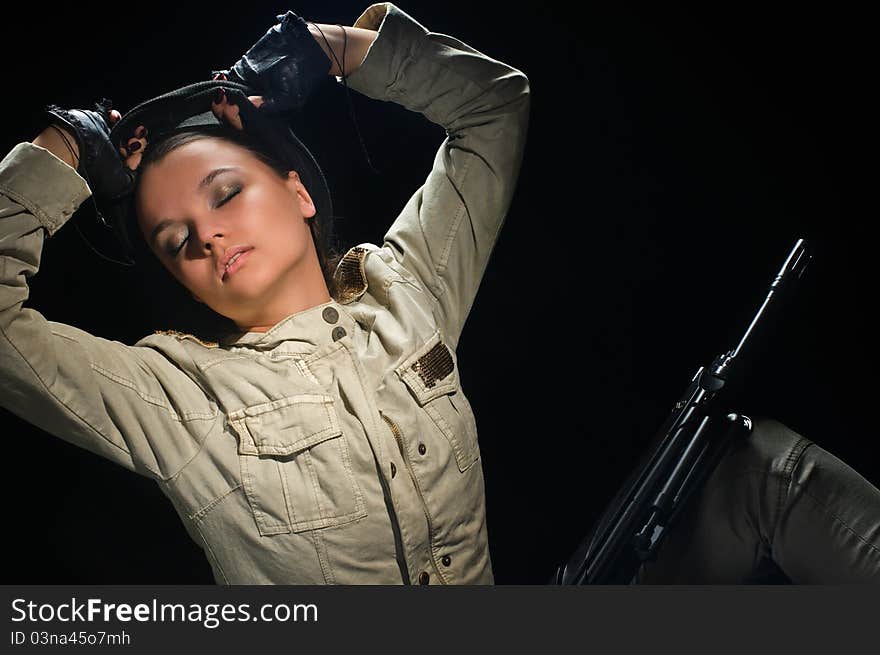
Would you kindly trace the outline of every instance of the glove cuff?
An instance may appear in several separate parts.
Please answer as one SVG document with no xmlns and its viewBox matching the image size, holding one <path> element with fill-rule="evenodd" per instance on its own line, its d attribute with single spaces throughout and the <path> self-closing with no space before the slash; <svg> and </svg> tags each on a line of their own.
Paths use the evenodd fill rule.
<svg viewBox="0 0 880 655">
<path fill-rule="evenodd" d="M 66 110 L 55 104 L 50 104 L 45 106 L 44 117 L 50 127 L 52 125 L 65 129 L 67 134 L 72 136 L 77 145 L 77 166 L 76 171 L 81 177 L 85 178 L 84 172 L 85 170 L 84 161 L 86 157 L 85 149 L 85 145 L 78 129 L 76 117 Z"/>
</svg>

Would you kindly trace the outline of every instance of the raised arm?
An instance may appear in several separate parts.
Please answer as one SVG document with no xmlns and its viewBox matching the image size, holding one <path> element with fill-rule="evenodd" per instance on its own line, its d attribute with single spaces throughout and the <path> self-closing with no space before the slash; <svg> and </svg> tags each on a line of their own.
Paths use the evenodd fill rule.
<svg viewBox="0 0 880 655">
<path fill-rule="evenodd" d="M 354 26 L 380 32 L 361 65 L 345 79 L 349 87 L 375 99 L 395 102 L 444 127 L 447 134 L 434 159 L 433 166 L 423 186 L 416 191 L 386 233 L 383 246 L 391 249 L 400 263 L 437 299 L 440 323 L 451 346 L 457 344 L 512 199 L 524 151 L 529 115 L 529 83 L 525 74 L 474 49 L 451 36 L 431 32 L 392 3 L 373 4 L 357 20 Z"/>
<path fill-rule="evenodd" d="M 150 478 L 168 478 L 195 454 L 207 434 L 218 424 L 218 408 L 188 376 L 152 348 L 133 347 L 89 334 L 72 326 L 46 320 L 38 311 L 23 307 L 29 296 L 28 279 L 39 270 L 44 239 L 62 227 L 91 192 L 88 185 L 72 166 L 73 156 L 65 163 L 63 150 L 53 155 L 53 137 L 46 132 L 33 143 L 19 143 L 0 163 L 0 406 L 41 429 Z M 55 145 L 61 149 L 60 136 Z"/>
<path fill-rule="evenodd" d="M 230 69 L 234 79 L 243 80 L 269 98 L 266 109 L 299 109 L 328 72 L 341 82 L 339 61 L 344 64 L 346 85 L 373 99 L 395 102 L 442 126 L 447 134 L 436 155 L 426 182 L 415 192 L 385 235 L 383 245 L 436 301 L 436 316 L 448 344 L 456 346 L 512 199 L 524 153 L 530 106 L 528 78 L 523 72 L 490 57 L 448 35 L 431 32 L 390 1 L 369 6 L 351 27 L 310 24 L 289 11 Z M 349 36 L 343 63 L 344 32 Z"/>
</svg>

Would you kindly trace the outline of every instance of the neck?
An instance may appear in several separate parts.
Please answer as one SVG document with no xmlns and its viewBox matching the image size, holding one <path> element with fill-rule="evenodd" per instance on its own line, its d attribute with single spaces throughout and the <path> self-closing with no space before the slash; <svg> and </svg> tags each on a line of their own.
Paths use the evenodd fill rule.
<svg viewBox="0 0 880 655">
<path fill-rule="evenodd" d="M 313 250 L 312 257 L 291 271 L 286 280 L 281 280 L 283 291 L 276 294 L 272 301 L 262 304 L 254 315 L 242 321 L 235 322 L 241 332 L 266 332 L 289 316 L 328 302 L 332 300 L 322 271 Z"/>
</svg>

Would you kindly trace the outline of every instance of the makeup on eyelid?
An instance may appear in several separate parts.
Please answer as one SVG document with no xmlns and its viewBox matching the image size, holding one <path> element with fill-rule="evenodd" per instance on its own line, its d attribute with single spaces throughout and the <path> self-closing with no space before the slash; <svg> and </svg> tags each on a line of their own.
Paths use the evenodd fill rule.
<svg viewBox="0 0 880 655">
<path fill-rule="evenodd" d="M 224 187 L 224 192 L 219 195 L 219 199 L 214 205 L 214 209 L 218 209 L 226 205 L 230 200 L 236 196 L 243 190 L 243 186 L 239 184 L 234 184 Z M 179 253 L 189 236 L 187 232 L 182 242 L 177 242 L 166 248 L 166 252 L 171 256 L 175 256 Z"/>
</svg>

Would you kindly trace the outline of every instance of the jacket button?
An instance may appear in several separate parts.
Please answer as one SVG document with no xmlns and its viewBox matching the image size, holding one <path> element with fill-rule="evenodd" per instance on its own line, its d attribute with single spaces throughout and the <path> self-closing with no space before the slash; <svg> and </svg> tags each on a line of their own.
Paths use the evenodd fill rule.
<svg viewBox="0 0 880 655">
<path fill-rule="evenodd" d="M 391 462 L 390 469 L 391 467 L 391 477 L 394 478 L 396 474 L 396 467 L 394 463 L 395 462 Z"/>
<path fill-rule="evenodd" d="M 429 584 L 429 575 L 426 571 L 422 571 L 419 575 L 418 581 L 419 580 L 419 585 L 425 585 Z"/>
<path fill-rule="evenodd" d="M 333 324 L 337 322 L 339 316 L 338 312 L 335 308 L 327 306 L 323 311 L 322 314 L 323 319 L 328 323 Z"/>
<path fill-rule="evenodd" d="M 424 455 L 426 452 L 426 447 L 424 443 L 420 443 L 418 447 L 418 451 L 420 455 Z"/>
<path fill-rule="evenodd" d="M 448 555 L 444 555 L 441 560 L 442 564 L 447 567 L 451 565 L 451 557 Z"/>
<path fill-rule="evenodd" d="M 346 336 L 346 331 L 342 326 L 338 326 L 332 330 L 332 337 L 334 341 L 337 341 L 345 336 Z"/>
</svg>

